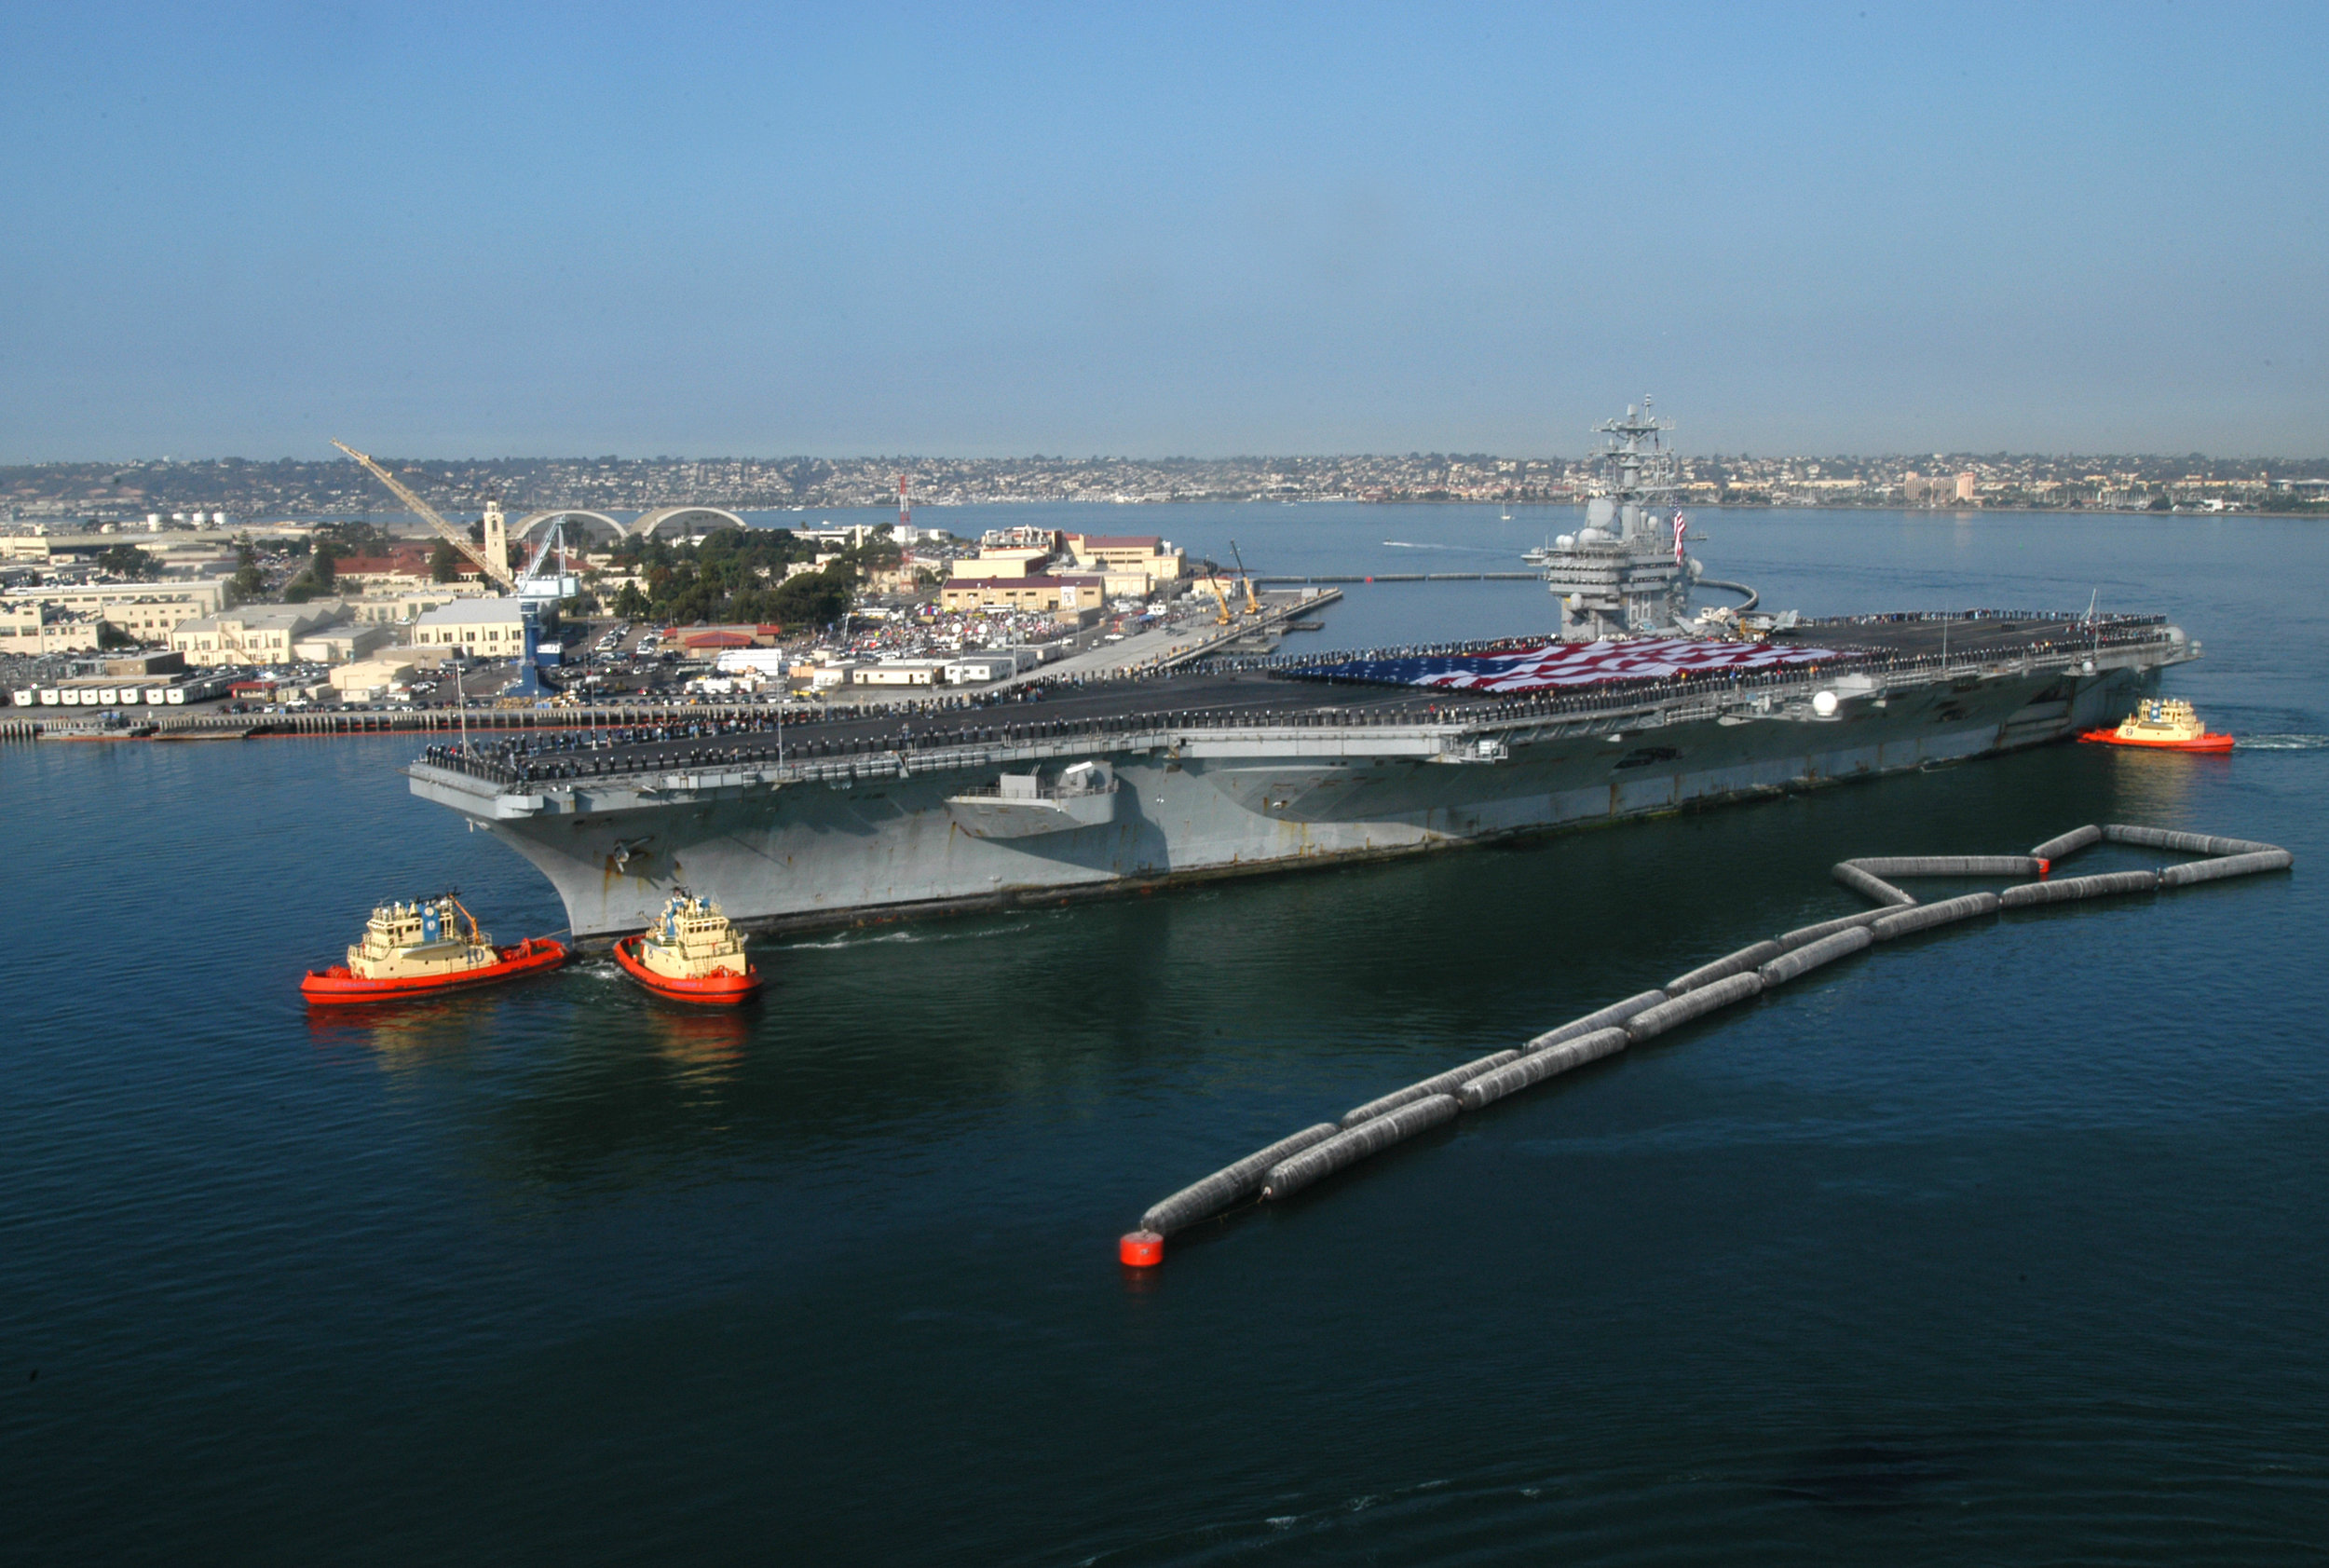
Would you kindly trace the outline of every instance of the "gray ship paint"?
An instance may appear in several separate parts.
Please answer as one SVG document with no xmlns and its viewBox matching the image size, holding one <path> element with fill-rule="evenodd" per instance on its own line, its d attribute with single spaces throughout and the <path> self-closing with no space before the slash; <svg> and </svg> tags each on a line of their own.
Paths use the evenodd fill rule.
<svg viewBox="0 0 2329 1568">
<path fill-rule="evenodd" d="M 2198 653 L 2172 627 L 2153 640 L 1958 666 L 1806 676 L 1727 697 L 1677 699 L 1582 716 L 1396 724 L 1301 724 L 1268 712 L 1203 728 L 1163 718 L 1125 733 L 1034 738 L 918 753 L 759 766 L 689 766 L 620 776 L 507 785 L 441 765 L 413 765 L 412 791 L 467 815 L 536 866 L 557 888 L 578 938 L 605 938 L 639 926 L 683 883 L 747 926 L 794 928 L 885 914 L 946 911 L 1163 880 L 1238 874 L 1446 848 L 1496 838 L 1645 816 L 1977 757 L 2059 739 L 2123 715 L 2159 670 Z M 1105 817 L 1063 816 L 1053 831 L 993 837 L 962 803 L 1009 772 L 1049 780 L 1083 761 L 1107 762 L 1116 781 Z"/>
<path fill-rule="evenodd" d="M 511 783 L 469 769 L 423 761 L 408 770 L 414 793 L 463 813 L 534 864 L 556 887 L 577 939 L 601 941 L 643 925 L 678 886 L 713 899 L 742 927 L 786 929 L 905 914 L 947 912 L 1170 881 L 1326 865 L 1660 813 L 1948 763 L 2050 742 L 2121 716 L 2164 667 L 2198 657 L 2199 646 L 2166 624 L 2058 620 L 2017 642 L 1994 638 L 1927 654 L 1762 675 L 1750 683 L 1675 682 L 1647 697 L 1484 704 L 1425 689 L 1404 710 L 1369 715 L 1319 706 L 1319 690 L 1256 673 L 1235 704 L 1158 711 L 1159 682 L 1133 683 L 1138 712 L 1083 706 L 1072 723 L 1011 723 L 973 742 L 803 761 L 634 759 L 620 771 Z M 1694 578 L 1681 512 L 1668 525 L 1650 508 L 1675 486 L 1676 462 L 1646 402 L 1598 428 L 1607 438 L 1586 527 L 1529 553 L 1560 605 L 1562 636 L 1703 634 L 1715 625 L 1685 622 Z"/>
</svg>

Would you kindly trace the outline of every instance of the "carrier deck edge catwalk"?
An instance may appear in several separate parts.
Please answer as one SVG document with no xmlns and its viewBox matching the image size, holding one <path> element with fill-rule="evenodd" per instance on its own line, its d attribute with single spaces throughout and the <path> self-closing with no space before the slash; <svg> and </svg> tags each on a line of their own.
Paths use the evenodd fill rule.
<svg viewBox="0 0 2329 1568">
<path fill-rule="evenodd" d="M 683 883 L 747 929 L 797 929 L 973 908 L 1392 855 L 1674 811 L 2007 752 L 2118 722 L 2169 666 L 2199 657 L 2200 646 L 2159 617 L 2001 614 L 1809 621 L 1758 644 L 1696 635 L 1682 620 L 1698 567 L 1646 503 L 1663 485 L 1665 457 L 1647 410 L 1610 423 L 1609 481 L 1580 532 L 1532 556 L 1559 598 L 1563 639 L 1375 660 L 1341 656 L 1058 689 L 1042 701 L 998 707 L 867 710 L 783 730 L 653 738 L 621 730 L 535 752 L 438 746 L 406 770 L 415 794 L 456 810 L 532 862 L 558 889 L 576 938 L 598 942 L 644 926 Z"/>
</svg>

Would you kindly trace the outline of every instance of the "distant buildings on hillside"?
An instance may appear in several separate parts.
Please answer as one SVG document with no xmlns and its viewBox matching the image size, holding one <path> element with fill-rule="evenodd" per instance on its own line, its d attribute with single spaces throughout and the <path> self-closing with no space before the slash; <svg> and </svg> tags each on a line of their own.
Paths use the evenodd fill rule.
<svg viewBox="0 0 2329 1568">
<path fill-rule="evenodd" d="M 1371 500 L 1559 503 L 1573 499 L 1590 476 L 1583 459 L 1410 453 L 1407 455 L 1206 459 L 1063 458 L 512 459 L 464 462 L 406 461 L 394 465 L 448 513 L 475 515 L 491 495 L 511 511 L 565 509 L 640 513 L 675 501 L 753 511 L 890 506 L 906 473 L 917 505 L 946 507 L 1016 501 L 1143 502 Z M 2295 505 L 2329 500 L 2329 459 L 2215 459 L 2195 457 L 2062 457 L 1962 453 L 1876 457 L 1685 456 L 1681 464 L 1687 496 L 1739 504 L 2128 508 Z M 351 462 L 221 462 L 61 464 L 0 469 L 0 531 L 101 527 L 162 540 L 197 527 L 215 537 L 221 516 L 275 530 L 280 518 L 402 516 Z"/>
</svg>

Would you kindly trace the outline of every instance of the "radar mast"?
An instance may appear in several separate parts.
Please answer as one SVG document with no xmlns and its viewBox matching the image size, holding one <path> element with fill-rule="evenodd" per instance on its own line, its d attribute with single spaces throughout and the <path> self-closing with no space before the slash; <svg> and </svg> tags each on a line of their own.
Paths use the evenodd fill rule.
<svg viewBox="0 0 2329 1568">
<path fill-rule="evenodd" d="M 1628 407 L 1623 416 L 1592 427 L 1605 443 L 1594 457 L 1584 528 L 1526 556 L 1544 569 L 1545 580 L 1560 604 L 1560 636 L 1565 640 L 1591 640 L 1612 635 L 1642 635 L 1680 629 L 1686 616 L 1693 573 L 1683 551 L 1680 512 L 1669 526 L 1654 509 L 1655 501 L 1679 488 L 1679 460 L 1665 440 L 1674 422 L 1655 416 L 1649 396 Z"/>
</svg>

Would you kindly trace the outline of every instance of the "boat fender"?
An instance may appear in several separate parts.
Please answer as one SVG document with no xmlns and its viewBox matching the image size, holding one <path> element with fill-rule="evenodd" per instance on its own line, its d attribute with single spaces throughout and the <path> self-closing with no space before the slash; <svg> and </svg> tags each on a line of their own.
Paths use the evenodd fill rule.
<svg viewBox="0 0 2329 1568">
<path fill-rule="evenodd" d="M 2223 879 L 2288 868 L 2293 866 L 2293 853 L 2283 849 L 2270 849 L 2208 860 L 2183 864 L 2164 868 L 2159 874 L 2159 884 L 2163 887 L 2184 886 Z"/>
<path fill-rule="evenodd" d="M 1632 1041 L 1637 1043 L 1696 1018 L 1759 993 L 1764 989 L 1761 976 L 1750 972 L 1729 976 L 1645 1011 L 1628 1020 L 1623 1027 Z"/>
<path fill-rule="evenodd" d="M 1792 930 L 1782 934 L 1773 939 L 1783 952 L 1805 946 L 1845 930 L 1865 927 L 1897 911 L 1892 907 L 1867 911 Z"/>
<path fill-rule="evenodd" d="M 1876 903 L 1896 906 L 1914 906 L 1917 901 L 1904 891 L 1862 869 L 1853 862 L 1843 862 L 1832 867 L 1832 875 L 1835 880 Z"/>
<path fill-rule="evenodd" d="M 1523 1057 L 1467 1081 L 1455 1093 L 1462 1110 L 1472 1111 L 1544 1080 L 1623 1050 L 1630 1043 L 1630 1037 L 1622 1027 L 1600 1029 Z"/>
<path fill-rule="evenodd" d="M 1505 1049 L 1419 1082 L 1351 1110 L 1339 1120 L 1342 1130 L 1432 1095 L 1454 1093 L 1459 1086 L 1473 1078 L 1518 1059 L 1522 1054 L 1517 1049 Z"/>
<path fill-rule="evenodd" d="M 2110 842 L 2216 856 L 2269 852 L 2277 847 L 2255 841 L 2133 825 L 2112 824 L 2103 825 L 2102 834 Z"/>
<path fill-rule="evenodd" d="M 2037 875 L 2038 864 L 2035 857 L 2012 855 L 1957 855 L 1954 856 L 1860 857 L 1846 863 L 1880 878 L 1902 876 L 1926 877 L 2022 877 Z"/>
<path fill-rule="evenodd" d="M 1982 892 L 1908 910 L 1890 912 L 1869 925 L 1873 940 L 1883 941 L 1995 912 L 2002 905 L 1999 894 Z"/>
<path fill-rule="evenodd" d="M 1667 982 L 1663 988 L 1669 997 L 1681 995 L 1729 975 L 1754 969 L 1778 955 L 1783 950 L 1776 941 L 1767 940 L 1727 955 Z"/>
<path fill-rule="evenodd" d="M 1644 1011 L 1670 1000 L 1667 992 L 1653 989 L 1614 1003 L 1532 1038 L 1523 1045 L 1524 1052 L 1538 1052 L 1622 1023 Z"/>
<path fill-rule="evenodd" d="M 1254 1193 L 1271 1167 L 1295 1154 L 1334 1138 L 1342 1129 L 1331 1124 L 1319 1124 L 1275 1142 L 1159 1201 L 1142 1216 L 1141 1229 L 1165 1236 Z"/>
<path fill-rule="evenodd" d="M 2061 860 L 2080 850 L 2103 841 L 2104 831 L 2099 825 L 2090 825 L 2062 834 L 2033 848 L 2030 852 L 2033 858 L 2050 862 Z"/>
<path fill-rule="evenodd" d="M 1765 988 L 1786 983 L 1816 968 L 1870 948 L 1874 940 L 1870 931 L 1864 926 L 1851 928 L 1786 952 L 1759 966 L 1758 973 Z"/>
<path fill-rule="evenodd" d="M 1278 1201 L 1342 1169 L 1416 1134 L 1452 1120 L 1459 1111 L 1456 1098 L 1440 1094 L 1361 1123 L 1273 1166 L 1263 1179 L 1261 1195 L 1265 1201 Z"/>
<path fill-rule="evenodd" d="M 2148 869 L 2068 878 L 2009 888 L 2000 897 L 2001 907 L 2015 908 L 2098 897 L 2155 892 L 2159 883 L 2159 873 Z"/>
</svg>

